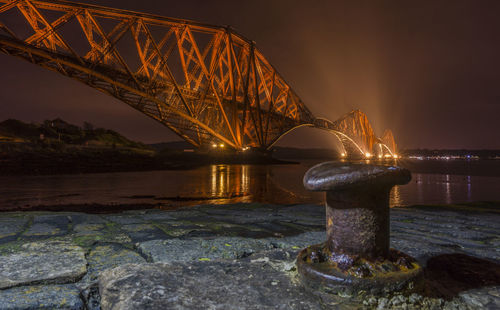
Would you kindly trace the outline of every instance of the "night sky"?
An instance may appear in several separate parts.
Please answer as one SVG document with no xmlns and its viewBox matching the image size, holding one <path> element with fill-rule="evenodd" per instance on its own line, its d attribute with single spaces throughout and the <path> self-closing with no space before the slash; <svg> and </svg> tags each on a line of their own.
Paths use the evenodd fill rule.
<svg viewBox="0 0 500 310">
<path fill-rule="evenodd" d="M 124 0 L 81 1 L 83 2 L 194 20 L 221 25 L 229 25 L 245 36 L 257 42 L 257 46 L 293 88 L 314 114 L 334 120 L 353 109 L 359 108 L 366 113 L 378 135 L 386 128 L 392 129 L 398 144 L 404 148 L 500 148 L 500 1 L 318 1 L 268 0 L 234 1 L 180 0 L 176 1 Z M 162 125 L 115 99 L 70 79 L 15 58 L 0 53 L 0 120 L 11 118 L 39 122 L 46 119 L 59 117 L 79 125 L 87 120 L 97 126 L 115 129 L 130 138 L 147 142 L 171 141 L 180 139 Z M 281 140 L 281 145 L 304 147 L 330 147 L 333 139 L 328 133 L 313 129 L 300 129 Z"/>
</svg>

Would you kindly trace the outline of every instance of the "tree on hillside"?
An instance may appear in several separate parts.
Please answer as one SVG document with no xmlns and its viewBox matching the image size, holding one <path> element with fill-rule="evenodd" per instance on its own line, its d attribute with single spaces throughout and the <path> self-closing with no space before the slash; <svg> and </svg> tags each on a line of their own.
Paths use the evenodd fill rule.
<svg viewBox="0 0 500 310">
<path fill-rule="evenodd" d="M 83 124 L 83 128 L 85 132 L 86 131 L 89 132 L 94 130 L 94 125 L 89 122 L 85 121 Z"/>
</svg>

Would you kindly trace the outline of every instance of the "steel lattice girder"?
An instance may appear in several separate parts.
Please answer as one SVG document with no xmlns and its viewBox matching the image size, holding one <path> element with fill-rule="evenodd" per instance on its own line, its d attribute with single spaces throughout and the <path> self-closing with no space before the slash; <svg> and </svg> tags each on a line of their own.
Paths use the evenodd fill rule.
<svg viewBox="0 0 500 310">
<path fill-rule="evenodd" d="M 348 123 L 345 118 L 334 123 L 317 120 L 283 78 L 255 46 L 253 42 L 228 28 L 196 22 L 92 5 L 53 0 L 38 1 L 32 0 L 0 0 L 0 50 L 6 53 L 68 76 L 115 97 L 167 126 L 185 140 L 198 147 L 222 142 L 238 150 L 247 146 L 265 148 L 270 147 L 284 134 L 297 127 L 311 126 L 334 131 L 344 144 L 347 136 L 352 142 L 364 144 L 363 149 L 371 150 L 376 142 L 381 143 L 375 136 L 364 114 L 356 112 L 355 122 Z M 19 26 L 19 18 L 26 20 L 28 30 Z"/>
</svg>

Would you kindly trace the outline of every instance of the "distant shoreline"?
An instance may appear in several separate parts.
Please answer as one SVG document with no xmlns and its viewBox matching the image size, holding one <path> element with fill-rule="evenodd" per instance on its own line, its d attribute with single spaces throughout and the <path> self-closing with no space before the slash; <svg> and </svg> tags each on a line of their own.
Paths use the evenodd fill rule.
<svg viewBox="0 0 500 310">
<path fill-rule="evenodd" d="M 107 147 L 95 148 L 88 147 L 84 148 L 68 147 L 61 151 L 56 151 L 48 149 L 24 150 L 19 150 L 12 152 L 1 151 L 5 143 L 0 143 L 0 176 L 33 175 L 51 175 L 128 172 L 167 170 L 188 170 L 214 164 L 281 165 L 338 160 L 334 157 L 312 156 L 308 157 L 292 156 L 293 152 L 284 156 L 284 151 L 274 152 L 270 155 L 248 155 L 229 153 L 214 154 L 198 152 L 185 152 L 181 150 L 167 150 L 160 153 L 156 152 L 145 152 L 131 148 L 111 148 Z M 463 159 L 445 160 L 422 160 L 403 158 L 396 161 L 363 160 L 362 162 L 374 164 L 397 165 L 408 169 L 413 173 L 487 176 L 500 177 L 500 160 L 490 159 L 481 159 L 467 160 Z"/>
<path fill-rule="evenodd" d="M 50 175 L 96 173 L 105 173 L 162 170 L 182 170 L 193 169 L 204 165 L 217 164 L 295 164 L 298 162 L 277 159 L 270 156 L 257 154 L 244 154 L 224 153 L 214 154 L 198 152 L 185 152 L 181 150 L 166 150 L 162 152 L 151 151 L 147 152 L 141 149 L 118 147 L 84 147 L 66 146 L 60 150 L 55 150 L 48 148 L 31 148 L 25 147 L 7 151 L 7 144 L 3 143 L 0 147 L 0 176 L 19 175 Z"/>
</svg>

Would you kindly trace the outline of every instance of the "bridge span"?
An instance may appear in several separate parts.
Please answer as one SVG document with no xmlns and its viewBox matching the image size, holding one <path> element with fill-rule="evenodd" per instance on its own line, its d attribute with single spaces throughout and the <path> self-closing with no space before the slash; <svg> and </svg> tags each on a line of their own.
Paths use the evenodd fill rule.
<svg viewBox="0 0 500 310">
<path fill-rule="evenodd" d="M 208 147 L 221 144 L 242 151 L 252 148 L 268 149 L 284 135 L 298 127 L 307 126 L 329 131 L 343 143 L 342 156 L 354 155 L 385 157 L 396 156 L 396 146 L 392 133 L 387 130 L 380 139 L 376 136 L 365 114 L 357 109 L 334 121 L 314 116 L 285 80 L 258 49 L 254 43 L 230 28 L 192 21 L 99 6 L 59 0 L 0 0 L 0 51 L 72 78 L 116 98 L 165 125 L 182 138 L 196 147 Z"/>
</svg>

